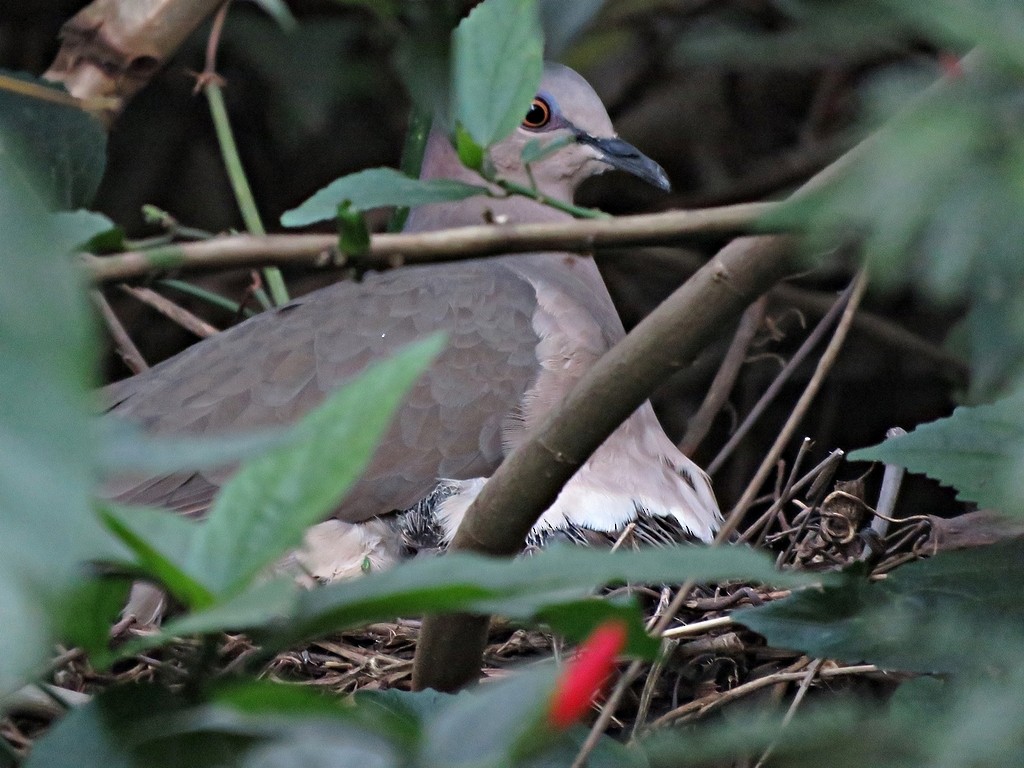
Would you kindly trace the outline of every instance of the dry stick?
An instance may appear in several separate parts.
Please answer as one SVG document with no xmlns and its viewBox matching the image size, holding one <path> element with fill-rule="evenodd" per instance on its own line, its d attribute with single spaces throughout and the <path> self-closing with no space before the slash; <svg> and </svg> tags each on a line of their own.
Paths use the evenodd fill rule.
<svg viewBox="0 0 1024 768">
<path fill-rule="evenodd" d="M 735 543 L 743 543 L 749 540 L 754 533 L 761 529 L 761 534 L 758 538 L 757 545 L 762 544 L 767 533 L 767 528 L 773 518 L 777 517 L 783 506 L 794 498 L 795 494 L 822 474 L 829 470 L 830 465 L 837 464 L 843 460 L 845 453 L 840 450 L 834 450 L 828 456 L 796 482 L 775 501 L 762 516 L 752 524 L 739 537 Z M 811 441 L 806 438 L 801 448 Z"/>
<path fill-rule="evenodd" d="M 768 511 L 751 526 L 747 528 L 739 538 L 738 543 L 744 541 L 759 525 L 763 525 L 754 547 L 759 547 L 763 544 L 765 536 L 781 510 L 792 496 L 795 482 L 803 461 L 813 445 L 813 441 L 809 438 L 805 437 L 802 441 L 795 458 L 785 484 L 777 499 L 771 505 Z"/>
<path fill-rule="evenodd" d="M 348 267 L 362 269 L 387 269 L 406 264 L 441 262 L 516 252 L 553 251 L 588 252 L 598 247 L 677 244 L 694 236 L 739 234 L 752 231 L 758 220 L 774 208 L 776 204 L 756 203 L 693 211 L 679 211 L 598 219 L 512 225 L 495 224 L 419 233 L 387 233 L 373 235 L 367 254 L 352 258 L 337 252 L 337 235 L 312 234 L 255 236 L 237 235 L 157 247 L 99 258 L 86 256 L 86 268 L 90 278 L 99 283 L 135 279 L 166 270 L 208 271 L 229 268 L 252 268 L 271 264 L 316 267 Z"/>
<path fill-rule="evenodd" d="M 791 437 L 832 366 L 849 331 L 854 316 L 867 285 L 866 271 L 860 270 L 852 284 L 849 299 L 833 337 L 826 348 L 812 377 L 775 442 L 742 496 L 725 520 L 714 541 L 716 546 L 728 540 Z M 582 768 L 609 722 L 623 695 L 642 667 L 642 662 L 634 660 L 626 670 L 611 693 L 571 767 Z M 652 629 L 653 635 L 660 636 L 682 606 L 696 581 L 689 578 L 679 590 L 667 609 Z"/>
<path fill-rule="evenodd" d="M 147 305 L 174 322 L 200 338 L 206 338 L 219 333 L 218 329 L 174 302 L 149 288 L 134 287 L 123 284 L 119 287 L 125 292 Z"/>
<path fill-rule="evenodd" d="M 761 326 L 766 311 L 767 297 L 763 297 L 749 306 L 742 316 L 732 341 L 713 380 L 703 401 L 695 414 L 689 420 L 686 432 L 679 444 L 679 449 L 684 455 L 692 456 L 709 431 L 714 420 L 731 393 L 746 357 L 749 347 Z"/>
<path fill-rule="evenodd" d="M 712 475 L 723 465 L 757 420 L 778 394 L 797 368 L 824 337 L 848 302 L 852 284 L 839 297 L 811 333 L 807 337 L 759 399 L 753 408 L 723 447 L 707 467 L 707 472 Z"/>
<path fill-rule="evenodd" d="M 117 352 L 132 373 L 136 374 L 148 369 L 149 367 L 140 352 L 107 300 L 99 290 L 94 290 L 89 293 L 101 314 L 114 342 Z"/>
<path fill-rule="evenodd" d="M 763 688 L 781 683 L 801 680 L 807 675 L 806 670 L 778 672 L 756 679 L 713 697 L 705 703 L 699 701 L 686 704 L 661 716 L 651 724 L 652 728 L 664 726 L 693 712 L 698 712 L 702 715 L 714 710 Z M 818 677 L 824 679 L 880 672 L 879 668 L 873 665 L 864 664 L 818 670 Z"/>
<path fill-rule="evenodd" d="M 724 540 L 736 527 L 767 476 L 791 438 L 836 360 L 848 334 L 854 316 L 867 287 L 867 273 L 862 268 L 852 283 L 852 291 L 839 323 L 808 384 L 754 477 L 726 520 L 715 541 Z"/>
<path fill-rule="evenodd" d="M 817 675 L 825 659 L 818 658 L 814 660 L 805 672 L 805 676 L 802 680 L 793 701 L 787 711 L 780 726 L 780 731 L 786 728 L 792 720 L 813 680 Z M 765 750 L 761 757 L 753 768 L 763 768 L 764 764 L 771 755 L 778 743 L 776 738 Z"/>
<path fill-rule="evenodd" d="M 871 312 L 860 312 L 855 320 L 854 327 L 858 332 L 879 343 L 910 356 L 929 360 L 936 365 L 938 374 L 958 384 L 965 385 L 969 375 L 969 367 L 962 358 L 889 320 Z M 779 284 L 770 293 L 770 299 L 792 304 L 798 308 L 816 313 L 826 313 L 834 304 L 834 299 L 822 292 L 809 290 L 786 284 Z"/>
</svg>

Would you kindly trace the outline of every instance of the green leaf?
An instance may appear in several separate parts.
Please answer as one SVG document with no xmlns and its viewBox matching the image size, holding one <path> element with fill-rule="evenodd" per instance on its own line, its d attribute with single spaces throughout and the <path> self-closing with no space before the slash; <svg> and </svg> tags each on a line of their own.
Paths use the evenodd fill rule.
<svg viewBox="0 0 1024 768">
<path fill-rule="evenodd" d="M 298 25 L 294 17 L 288 7 L 283 0 L 253 0 L 253 2 L 266 12 L 281 28 L 284 31 L 289 33 L 293 32 L 297 29 Z"/>
<path fill-rule="evenodd" d="M 60 618 L 59 634 L 75 647 L 84 650 L 89 656 L 90 664 L 95 668 L 103 669 L 111 661 L 110 644 L 111 627 L 116 621 L 126 602 L 131 585 L 128 579 L 102 578 L 85 579 L 65 603 L 66 607 Z"/>
<path fill-rule="evenodd" d="M 1024 542 L 1018 541 L 984 548 L 945 553 L 901 567 L 877 583 L 867 582 L 865 566 L 850 568 L 842 585 L 801 591 L 786 599 L 733 613 L 733 618 L 766 637 L 772 646 L 803 651 L 812 656 L 873 663 L 886 668 L 928 672 L 982 669 L 1005 652 L 1024 643 L 1024 606 L 1019 597 L 1024 587 L 1024 577 L 1020 565 L 1024 560 Z"/>
<path fill-rule="evenodd" d="M 572 43 L 591 23 L 605 5 L 607 0 L 576 0 L 569 2 L 562 0 L 540 0 L 539 9 L 544 35 L 546 57 L 550 60 L 561 60 L 561 55 Z"/>
<path fill-rule="evenodd" d="M 594 590 L 608 583 L 677 583 L 689 577 L 711 582 L 735 578 L 797 586 L 818 583 L 822 577 L 777 571 L 766 555 L 744 548 L 720 548 L 678 547 L 614 553 L 563 547 L 512 561 L 452 552 L 444 557 L 415 560 L 385 572 L 369 574 L 364 578 L 300 594 L 300 604 L 291 624 L 272 641 L 279 646 L 374 621 L 433 612 L 457 612 L 498 613 L 511 618 L 530 619 L 552 606 L 562 606 L 571 601 L 589 601 Z"/>
<path fill-rule="evenodd" d="M 564 136 L 557 139 L 545 142 L 539 139 L 532 139 L 525 144 L 521 153 L 521 159 L 524 165 L 529 165 L 547 157 L 564 147 L 574 142 L 573 136 Z"/>
<path fill-rule="evenodd" d="M 106 133 L 99 121 L 75 105 L 61 86 L 24 74 L 0 70 L 0 151 L 17 151 L 32 168 L 33 178 L 48 207 L 70 209 L 81 207 L 90 203 L 99 185 L 106 162 Z"/>
<path fill-rule="evenodd" d="M 120 508 L 111 506 L 100 510 L 100 515 L 109 530 L 122 541 L 135 556 L 135 565 L 161 584 L 184 604 L 194 609 L 202 609 L 214 603 L 214 595 L 197 577 L 188 571 L 188 557 L 201 524 L 197 523 L 168 510 L 144 508 Z"/>
<path fill-rule="evenodd" d="M 220 601 L 208 608 L 197 610 L 168 622 L 163 628 L 162 637 L 154 643 L 146 643 L 146 648 L 172 641 L 176 637 L 234 631 L 243 629 L 272 627 L 276 624 L 288 621 L 296 606 L 299 588 L 292 577 L 280 577 L 255 584 L 248 589 Z"/>
<path fill-rule="evenodd" d="M 543 37 L 536 0 L 485 0 L 474 8 L 455 30 L 453 38 L 453 88 L 455 107 L 454 117 L 478 144 L 486 148 L 508 136 L 521 122 L 540 84 L 543 68 Z"/>
<path fill-rule="evenodd" d="M 184 766 L 354 765 L 391 767 L 406 764 L 389 736 L 353 717 L 326 696 L 317 707 L 312 695 L 302 696 L 289 686 L 254 683 L 234 687 L 216 687 L 210 692 L 213 704 L 197 704 L 156 687 L 141 684 L 111 688 L 67 715 L 34 744 L 25 768 L 128 768 L 177 768 Z"/>
<path fill-rule="evenodd" d="M 260 455 L 270 449 L 282 446 L 292 439 L 292 431 L 286 428 L 276 429 L 264 429 L 227 435 L 175 437 L 171 436 L 152 436 L 133 423 L 109 415 L 95 420 L 94 427 L 97 433 L 98 461 L 102 469 L 109 473 L 135 472 L 156 475 L 228 465 Z"/>
<path fill-rule="evenodd" d="M 1024 390 L 989 405 L 957 408 L 950 417 L 919 426 L 907 435 L 889 439 L 880 444 L 852 452 L 849 460 L 879 461 L 905 466 L 909 471 L 923 473 L 958 490 L 958 497 L 1011 514 L 1024 514 L 1024 495 L 1017 470 L 1024 456 Z"/>
<path fill-rule="evenodd" d="M 388 168 L 377 168 L 361 171 L 338 179 L 319 191 L 299 206 L 282 215 L 281 222 L 284 227 L 298 227 L 336 218 L 339 206 L 347 202 L 351 207 L 364 210 L 393 205 L 413 207 L 432 203 L 451 202 L 486 193 L 486 188 L 448 179 L 419 180 L 411 178 L 394 169 Z"/>
<path fill-rule="evenodd" d="M 574 642 L 583 641 L 597 628 L 611 620 L 618 620 L 628 628 L 627 642 L 622 652 L 627 655 L 653 661 L 660 648 L 660 641 L 650 636 L 645 629 L 645 617 L 639 605 L 633 600 L 622 602 L 594 598 L 578 600 L 562 604 L 553 604 L 542 607 L 534 613 L 533 620 L 549 626 L 558 634 Z"/>
<path fill-rule="evenodd" d="M 902 17 L 935 40 L 954 49 L 967 49 L 979 47 L 1004 63 L 1024 70 L 1024 9 L 1018 0 L 987 0 L 983 3 L 969 3 L 962 0 L 876 0 L 881 5 L 889 7 L 894 14 Z"/>
<path fill-rule="evenodd" d="M 843 163 L 825 187 L 796 196 L 773 217 L 774 225 L 806 231 L 808 251 L 819 253 L 851 238 L 861 244 L 869 262 L 873 284 L 883 289 L 906 284 L 944 304 L 969 307 L 963 324 L 972 368 L 971 397 L 976 401 L 1002 395 L 1024 376 L 1024 296 L 1019 288 L 1024 282 L 1024 261 L 1020 257 L 1020 243 L 1024 241 L 1024 220 L 1018 214 L 1024 203 L 1024 114 L 1019 107 L 1019 79 L 1012 73 L 976 61 L 961 74 L 926 89 L 920 78 L 887 78 L 875 87 L 867 101 L 873 108 L 873 123 L 887 121 Z"/>
<path fill-rule="evenodd" d="M 426 740 L 422 750 L 423 763 L 427 765 L 462 766 L 489 766 L 516 765 L 527 750 L 540 751 L 554 736 L 539 729 L 557 678 L 557 668 L 552 664 L 546 663 L 528 671 L 522 671 L 499 684 L 486 686 L 448 699 L 447 706 L 425 720 L 424 733 Z"/>
<path fill-rule="evenodd" d="M 456 125 L 455 140 L 456 151 L 460 161 L 465 167 L 479 172 L 483 169 L 485 156 L 484 148 L 480 146 L 464 128 L 461 123 Z"/>
<path fill-rule="evenodd" d="M 366 467 L 396 408 L 419 375 L 443 348 L 444 336 L 435 335 L 409 346 L 394 357 L 371 365 L 356 378 L 345 384 L 296 426 L 293 442 L 244 465 L 220 491 L 208 516 L 196 534 L 186 570 L 201 575 L 203 583 L 222 596 L 242 589 L 254 576 L 288 550 L 300 544 L 305 529 L 324 518 Z"/>
<path fill-rule="evenodd" d="M 83 579 L 83 563 L 118 549 L 92 512 L 90 496 L 94 482 L 95 444 L 90 426 L 91 390 L 94 380 L 95 332 L 82 281 L 71 264 L 70 250 L 82 240 L 83 229 L 75 222 L 50 216 L 34 179 L 38 174 L 50 179 L 51 165 L 34 166 L 32 154 L 21 154 L 10 138 L 11 112 L 0 108 L 0 267 L 0 361 L 0 508 L 4 520 L 0 540 L 0 666 L 0 692 L 10 690 L 34 672 L 49 654 L 56 626 Z M 39 142 L 63 135 L 68 125 L 40 126 Z M 19 104 L 13 111 L 35 119 L 34 104 Z M 70 159 L 70 154 L 52 160 L 59 165 Z M 0 99 L 10 106 L 11 95 L 5 93 Z"/>
</svg>

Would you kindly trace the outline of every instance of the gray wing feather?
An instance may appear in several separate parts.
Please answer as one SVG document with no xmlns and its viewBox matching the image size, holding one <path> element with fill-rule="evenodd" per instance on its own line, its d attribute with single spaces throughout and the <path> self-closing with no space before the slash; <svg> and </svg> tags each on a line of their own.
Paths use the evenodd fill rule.
<svg viewBox="0 0 1024 768">
<path fill-rule="evenodd" d="M 338 517 L 354 523 L 391 510 L 408 508 L 428 493 L 438 477 L 461 479 L 489 475 L 502 459 L 502 425 L 537 375 L 536 336 L 531 323 L 537 299 L 530 282 L 498 260 L 410 268 L 366 277 L 361 283 L 339 283 L 310 294 L 203 341 L 146 372 L 106 388 L 111 413 L 134 422 L 153 434 L 210 434 L 289 424 L 322 401 L 327 393 L 370 363 L 435 330 L 449 332 L 448 347 L 407 396 L 366 472 L 338 509 Z M 202 512 L 231 471 L 226 470 L 150 478 L 125 478 L 112 482 L 109 493 L 123 502 L 166 506 L 190 512 Z"/>
</svg>

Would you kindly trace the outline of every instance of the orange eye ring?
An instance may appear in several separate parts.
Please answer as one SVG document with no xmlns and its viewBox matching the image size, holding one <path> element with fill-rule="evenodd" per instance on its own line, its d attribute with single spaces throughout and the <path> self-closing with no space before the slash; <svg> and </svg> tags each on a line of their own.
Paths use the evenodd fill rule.
<svg viewBox="0 0 1024 768">
<path fill-rule="evenodd" d="M 534 130 L 542 128 L 550 122 L 551 118 L 551 109 L 548 103 L 540 97 L 535 97 L 521 125 L 525 128 Z"/>
</svg>

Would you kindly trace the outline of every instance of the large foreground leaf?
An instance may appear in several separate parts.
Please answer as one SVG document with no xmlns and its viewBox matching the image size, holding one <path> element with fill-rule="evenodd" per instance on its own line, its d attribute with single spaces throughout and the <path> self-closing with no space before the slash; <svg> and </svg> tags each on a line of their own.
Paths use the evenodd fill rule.
<svg viewBox="0 0 1024 768">
<path fill-rule="evenodd" d="M 38 173 L 50 174 L 50 168 L 38 169 L 21 150 L 21 140 L 10 133 L 5 120 L 0 122 L 0 293 L 0 573 L 0 693 L 13 687 L 48 656 L 55 625 L 82 576 L 83 561 L 110 550 L 112 543 L 97 522 L 88 501 L 93 484 L 93 441 L 88 415 L 93 374 L 94 331 L 83 288 L 70 262 L 70 249 L 95 234 L 81 217 L 59 220 L 47 211 L 47 204 L 34 181 Z"/>
<path fill-rule="evenodd" d="M 1019 541 L 985 548 L 951 552 L 904 566 L 877 583 L 868 582 L 863 567 L 850 572 L 845 584 L 804 591 L 777 602 L 736 612 L 734 618 L 766 637 L 772 646 L 800 650 L 816 657 L 835 658 L 854 663 L 864 661 L 888 668 L 929 672 L 984 668 L 994 658 L 1002 654 L 1005 648 L 1019 647 L 1024 641 L 1024 604 L 1019 597 L 1024 588 L 1024 542 Z"/>
<path fill-rule="evenodd" d="M 245 591 L 256 576 L 289 550 L 299 545 L 306 528 L 324 519 L 366 467 L 396 408 L 419 375 L 444 345 L 444 336 L 438 334 L 411 345 L 391 359 L 377 362 L 330 395 L 319 407 L 305 416 L 270 452 L 249 461 L 230 479 L 217 496 L 207 519 L 197 524 L 175 518 L 172 513 L 154 510 L 135 514 L 130 510 L 111 510 L 107 515 L 108 526 L 136 553 L 136 564 L 170 589 L 182 602 L 195 609 L 208 608 L 219 601 Z"/>
<path fill-rule="evenodd" d="M 1024 391 L 988 405 L 957 408 L 950 417 L 919 426 L 909 434 L 889 439 L 878 445 L 854 451 L 850 455 L 850 460 L 872 460 L 901 465 L 913 472 L 919 472 L 957 489 L 959 497 L 1010 514 L 1024 514 L 1024 489 L 1018 469 L 1024 459 Z"/>
<path fill-rule="evenodd" d="M 475 7 L 454 32 L 453 85 L 456 121 L 465 129 L 477 144 L 485 148 L 509 135 L 520 123 L 527 111 L 540 83 L 543 67 L 543 38 L 536 0 L 486 0 Z"/>
</svg>

